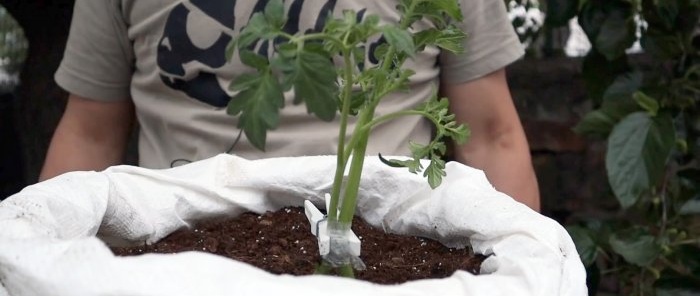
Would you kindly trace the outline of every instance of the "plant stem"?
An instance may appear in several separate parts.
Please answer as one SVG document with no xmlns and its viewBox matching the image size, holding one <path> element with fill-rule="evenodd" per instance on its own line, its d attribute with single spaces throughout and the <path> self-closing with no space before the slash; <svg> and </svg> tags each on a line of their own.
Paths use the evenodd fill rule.
<svg viewBox="0 0 700 296">
<path fill-rule="evenodd" d="M 351 102 L 351 95 L 353 83 L 353 70 L 351 53 L 350 49 L 343 52 L 344 60 L 344 79 L 345 83 L 341 97 L 342 104 L 341 112 L 340 127 L 338 136 L 337 159 L 337 163 L 329 208 L 327 210 L 327 214 L 332 221 L 337 220 L 337 212 L 343 180 L 344 173 L 347 162 L 345 147 L 345 141 L 347 130 L 347 124 Z"/>
<path fill-rule="evenodd" d="M 684 240 L 673 242 L 669 245 L 674 246 L 686 245 L 699 244 L 700 246 L 700 239 L 686 239 L 688 240 Z"/>
<path fill-rule="evenodd" d="M 668 204 L 667 195 L 667 188 L 671 172 L 668 168 L 664 173 L 663 181 L 660 193 L 662 209 L 662 216 L 660 228 L 659 232 L 657 236 L 659 238 L 664 237 L 668 223 L 668 211 L 667 206 L 668 208 L 667 202 Z"/>
<path fill-rule="evenodd" d="M 354 278 L 354 271 L 352 266 L 350 265 L 344 265 L 340 267 L 339 268 L 339 274 L 344 277 L 353 278 Z"/>
<path fill-rule="evenodd" d="M 352 153 L 352 159 L 350 165 L 350 169 L 347 184 L 338 219 L 339 223 L 344 224 L 351 224 L 355 210 L 358 191 L 362 173 L 369 134 L 369 130 L 360 128 L 356 130 L 354 137 L 357 137 L 357 142 Z M 358 127 L 363 125 L 364 122 L 367 121 L 366 117 L 371 117 L 371 115 L 368 116 L 364 115 L 371 112 L 364 112 L 360 122 L 358 122 Z M 374 111 L 372 110 L 364 110 L 367 111 Z"/>
<path fill-rule="evenodd" d="M 439 126 L 440 122 L 438 122 L 434 117 L 430 116 L 424 112 L 417 110 L 403 110 L 405 111 L 400 111 L 384 115 L 376 118 L 371 121 L 364 126 L 370 129 L 384 122 L 403 116 L 411 116 L 413 115 L 418 116 L 422 116 L 432 121 L 435 126 Z"/>
</svg>

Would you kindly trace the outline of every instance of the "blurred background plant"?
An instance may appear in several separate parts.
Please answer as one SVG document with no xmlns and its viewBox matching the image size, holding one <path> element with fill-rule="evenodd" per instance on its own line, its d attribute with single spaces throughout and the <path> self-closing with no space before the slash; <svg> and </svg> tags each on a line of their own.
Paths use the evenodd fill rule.
<svg viewBox="0 0 700 296">
<path fill-rule="evenodd" d="M 578 133 L 607 141 L 605 165 L 611 192 L 618 205 L 617 210 L 607 215 L 581 218 L 567 227 L 575 241 L 588 272 L 590 295 L 609 293 L 624 295 L 700 295 L 700 109 L 700 23 L 700 0 L 548 0 L 545 25 L 563 26 L 576 19 L 591 45 L 582 62 L 582 72 L 588 97 L 594 109 L 574 128 Z"/>
<path fill-rule="evenodd" d="M 4 7 L 0 6 L 0 137 L 3 141 L 0 145 L 0 200 L 16 192 L 24 186 L 21 162 L 21 150 L 15 123 L 16 98 L 15 91 L 20 82 L 19 76 L 23 65 L 27 57 L 28 43 L 22 28 Z"/>
<path fill-rule="evenodd" d="M 19 73 L 23 64 L 27 57 L 28 43 L 24 35 L 24 31 L 14 18 L 10 15 L 4 7 L 0 7 L 0 93 L 6 93 L 11 92 L 19 83 Z"/>
</svg>

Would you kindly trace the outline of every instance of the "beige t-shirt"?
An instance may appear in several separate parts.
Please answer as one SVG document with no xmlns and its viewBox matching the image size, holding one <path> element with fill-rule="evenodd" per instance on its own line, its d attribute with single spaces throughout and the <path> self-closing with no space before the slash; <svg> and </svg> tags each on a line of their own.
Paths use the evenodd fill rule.
<svg viewBox="0 0 700 296">
<path fill-rule="evenodd" d="M 261 10 L 267 1 L 171 0 L 76 0 L 70 35 L 63 60 L 55 76 L 57 83 L 69 92 L 85 97 L 105 101 L 133 99 L 140 127 L 139 144 L 140 165 L 151 168 L 168 168 L 175 159 L 199 160 L 227 151 L 239 133 L 236 119 L 226 114 L 226 105 L 232 94 L 228 89 L 229 82 L 239 75 L 251 71 L 236 58 L 227 62 L 224 53 L 227 45 L 246 23 L 253 12 Z M 411 91 L 394 94 L 384 100 L 377 110 L 378 115 L 414 107 L 425 101 L 441 79 L 451 83 L 460 83 L 480 77 L 505 66 L 522 56 L 523 49 L 507 18 L 503 0 L 461 0 L 465 20 L 462 25 L 468 36 L 465 42 L 465 53 L 457 56 L 430 47 L 405 64 L 417 73 L 411 78 Z M 268 132 L 265 152 L 255 149 L 243 137 L 230 152 L 251 159 L 266 157 L 335 154 L 338 130 L 337 122 L 324 122 L 309 114 L 304 105 L 293 105 L 289 92 L 278 129 Z M 332 11 L 336 15 L 347 9 L 380 16 L 383 22 L 397 22 L 399 15 L 395 8 L 398 0 L 285 0 L 289 12 L 288 33 L 323 27 L 319 17 Z M 408 141 L 428 142 L 431 128 L 424 119 L 417 117 L 403 117 L 382 125 L 374 130 L 367 149 L 368 154 L 409 155 Z M 378 43 L 376 39 L 367 49 L 367 65 L 373 62 L 371 53 Z"/>
</svg>

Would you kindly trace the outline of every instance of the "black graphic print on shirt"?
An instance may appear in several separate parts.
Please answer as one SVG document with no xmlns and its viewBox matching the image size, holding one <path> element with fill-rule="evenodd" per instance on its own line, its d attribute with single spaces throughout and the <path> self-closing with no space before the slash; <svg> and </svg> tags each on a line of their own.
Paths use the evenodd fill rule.
<svg viewBox="0 0 700 296">
<path fill-rule="evenodd" d="M 229 32 L 239 32 L 241 28 L 234 28 L 236 4 L 251 0 L 189 0 L 188 5 L 181 3 L 174 7 L 167 18 L 163 34 L 159 42 L 157 52 L 157 61 L 163 83 L 173 89 L 183 92 L 189 97 L 216 107 L 224 108 L 228 103 L 230 97 L 219 83 L 217 77 L 213 72 L 205 69 L 217 69 L 226 66 L 225 51 L 227 46 L 233 39 Z M 218 39 L 205 49 L 196 45 L 188 32 L 188 22 L 197 21 L 190 6 L 198 9 L 197 16 L 203 15 L 221 26 L 218 30 Z M 300 15 L 306 0 L 284 0 L 289 1 L 288 20 L 284 28 L 285 32 L 292 34 L 298 33 Z M 314 27 L 308 31 L 320 31 L 325 23 L 325 17 L 334 11 L 337 0 L 326 0 L 324 4 L 318 8 Z M 369 46 L 368 56 L 371 63 L 377 63 L 377 59 L 372 53 L 385 40 L 381 38 Z M 270 47 L 265 40 L 253 46 L 260 55 L 267 55 Z M 261 12 L 269 0 L 257 0 L 252 13 Z M 191 63 L 202 65 L 194 70 L 189 70 L 184 66 Z M 365 10 L 358 12 L 358 19 L 362 19 Z M 233 28 L 225 31 L 224 28 Z"/>
</svg>

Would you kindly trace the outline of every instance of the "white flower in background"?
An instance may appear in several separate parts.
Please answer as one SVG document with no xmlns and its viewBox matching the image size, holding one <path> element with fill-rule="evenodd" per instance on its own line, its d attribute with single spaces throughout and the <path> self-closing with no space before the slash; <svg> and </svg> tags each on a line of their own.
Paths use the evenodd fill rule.
<svg viewBox="0 0 700 296">
<path fill-rule="evenodd" d="M 15 86 L 19 84 L 19 72 L 27 55 L 28 43 L 21 27 L 16 21 L 4 8 L 0 6 L 0 93 L 6 93 L 12 91 Z"/>
<path fill-rule="evenodd" d="M 511 22 L 523 45 L 527 47 L 533 43 L 544 25 L 546 14 L 540 8 L 538 0 L 512 0 L 507 1 L 508 15 Z M 591 48 L 591 44 L 582 28 L 579 26 L 577 18 L 575 17 L 569 20 L 569 35 L 564 46 L 564 51 L 567 57 L 578 57 L 585 56 Z M 646 23 L 638 16 L 634 16 L 637 24 L 637 39 L 641 36 L 642 30 L 646 27 Z M 643 51 L 643 50 L 638 40 L 627 51 L 627 53 L 638 53 Z"/>
<path fill-rule="evenodd" d="M 537 0 L 512 0 L 508 2 L 509 18 L 513 26 L 521 41 L 525 46 L 529 46 L 534 40 L 544 23 L 545 14 L 539 9 L 539 4 Z"/>
</svg>

